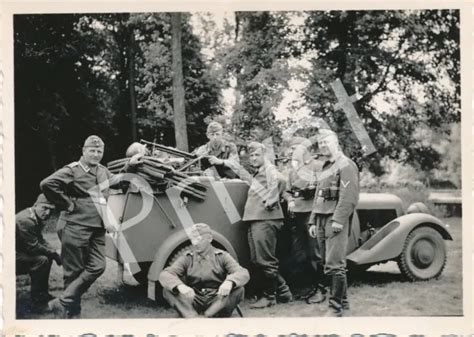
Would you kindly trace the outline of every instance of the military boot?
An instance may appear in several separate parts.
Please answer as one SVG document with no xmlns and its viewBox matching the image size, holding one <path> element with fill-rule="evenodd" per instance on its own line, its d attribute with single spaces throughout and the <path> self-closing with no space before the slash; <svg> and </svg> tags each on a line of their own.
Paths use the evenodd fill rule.
<svg viewBox="0 0 474 337">
<path fill-rule="evenodd" d="M 59 298 L 54 299 L 48 303 L 48 307 L 53 313 L 55 318 L 63 319 L 67 319 L 68 317 L 68 312 L 64 305 L 60 302 Z"/>
<path fill-rule="evenodd" d="M 293 297 L 292 293 L 285 280 L 281 275 L 278 275 L 277 279 L 276 300 L 280 303 L 287 303 L 292 301 Z"/>
<path fill-rule="evenodd" d="M 344 295 L 346 292 L 347 286 L 346 275 L 332 275 L 331 290 L 331 295 L 329 301 L 329 310 L 327 316 L 339 317 L 343 316 L 344 309 L 342 304 Z"/>
<path fill-rule="evenodd" d="M 250 305 L 251 310 L 252 309 L 262 309 L 268 307 L 274 306 L 276 303 L 276 294 L 277 284 L 278 280 L 275 278 L 267 281 L 268 283 L 268 287 L 264 292 L 263 297 L 262 297 L 254 303 Z"/>
</svg>

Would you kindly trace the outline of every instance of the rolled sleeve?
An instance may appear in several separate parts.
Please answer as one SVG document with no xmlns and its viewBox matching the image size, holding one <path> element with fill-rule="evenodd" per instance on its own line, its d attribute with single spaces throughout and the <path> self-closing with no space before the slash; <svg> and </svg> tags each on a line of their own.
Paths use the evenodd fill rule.
<svg viewBox="0 0 474 337">
<path fill-rule="evenodd" d="M 226 281 L 230 281 L 234 283 L 236 287 L 241 287 L 248 283 L 250 276 L 248 270 L 239 265 L 237 261 L 228 253 L 225 253 L 222 255 L 224 267 L 227 273 Z"/>
<path fill-rule="evenodd" d="M 188 257 L 185 255 L 180 257 L 170 266 L 166 268 L 160 273 L 159 280 L 160 284 L 166 289 L 171 291 L 178 286 L 185 283 L 181 280 L 185 277 L 185 274 L 189 261 Z"/>
</svg>

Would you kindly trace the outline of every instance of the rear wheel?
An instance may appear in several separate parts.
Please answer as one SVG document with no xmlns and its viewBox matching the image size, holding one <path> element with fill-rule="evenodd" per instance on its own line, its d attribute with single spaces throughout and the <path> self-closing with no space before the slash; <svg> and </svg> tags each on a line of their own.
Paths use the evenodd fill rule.
<svg viewBox="0 0 474 337">
<path fill-rule="evenodd" d="M 403 275 L 412 281 L 423 280 L 427 280 L 435 278 L 441 274 L 445 266 L 447 256 L 445 243 L 439 232 L 429 227 L 420 227 L 413 230 L 406 239 L 403 250 L 397 262 L 400 270 Z"/>
</svg>

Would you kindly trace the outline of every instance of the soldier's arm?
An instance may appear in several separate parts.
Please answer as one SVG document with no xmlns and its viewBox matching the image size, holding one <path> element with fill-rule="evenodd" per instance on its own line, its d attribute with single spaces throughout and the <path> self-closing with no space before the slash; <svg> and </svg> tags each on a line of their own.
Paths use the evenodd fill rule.
<svg viewBox="0 0 474 337">
<path fill-rule="evenodd" d="M 232 169 L 236 174 L 238 174 L 240 166 L 240 161 L 236 145 L 235 144 L 231 144 L 230 146 L 231 148 L 228 159 L 223 159 L 223 165 L 228 167 Z"/>
<path fill-rule="evenodd" d="M 162 286 L 167 290 L 174 291 L 176 287 L 184 283 L 182 279 L 185 277 L 185 273 L 191 257 L 187 255 L 183 255 L 178 258 L 172 265 L 166 268 L 160 273 L 159 277 L 159 281 Z"/>
<path fill-rule="evenodd" d="M 281 187 L 281 185 L 279 185 L 278 173 L 277 169 L 273 166 L 266 169 L 267 191 L 265 199 L 265 205 L 267 206 L 271 206 L 275 204 L 279 201 L 279 191 L 280 193 L 279 187 Z"/>
<path fill-rule="evenodd" d="M 250 279 L 250 276 L 248 270 L 244 268 L 227 252 L 223 252 L 222 257 L 223 261 L 223 265 L 227 273 L 226 281 L 231 281 L 235 287 L 240 287 L 246 285 Z"/>
<path fill-rule="evenodd" d="M 21 238 L 25 245 L 25 248 L 28 254 L 28 255 L 35 256 L 41 255 L 50 256 L 54 253 L 54 249 L 46 243 L 42 236 L 38 237 L 35 231 L 36 224 L 31 220 L 24 220 L 17 223 L 17 235 Z"/>
<path fill-rule="evenodd" d="M 341 166 L 340 171 L 340 175 L 339 198 L 333 215 L 331 220 L 343 225 L 348 224 L 349 218 L 352 214 L 358 202 L 359 196 L 359 176 L 357 167 L 352 162 L 348 161 Z"/>
<path fill-rule="evenodd" d="M 288 176 L 288 179 L 284 190 L 282 194 L 283 199 L 284 199 L 288 202 L 292 201 L 294 198 L 291 192 L 292 186 L 293 186 L 293 182 L 292 173 L 290 172 Z"/>
<path fill-rule="evenodd" d="M 60 169 L 49 176 L 43 180 L 40 184 L 40 188 L 47 198 L 49 200 L 56 205 L 59 210 L 66 210 L 71 208 L 69 207 L 75 207 L 72 201 L 66 193 L 67 185 L 73 182 L 73 174 L 72 169 L 66 166 Z"/>
</svg>

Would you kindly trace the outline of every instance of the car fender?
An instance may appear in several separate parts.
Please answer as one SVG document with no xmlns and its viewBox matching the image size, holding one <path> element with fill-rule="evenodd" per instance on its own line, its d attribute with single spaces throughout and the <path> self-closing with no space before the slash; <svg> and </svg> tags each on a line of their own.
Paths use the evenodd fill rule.
<svg viewBox="0 0 474 337">
<path fill-rule="evenodd" d="M 425 226 L 430 227 L 438 231 L 444 240 L 453 240 L 445 225 L 437 218 L 429 214 L 423 213 L 413 213 L 404 215 L 390 222 L 378 231 L 360 247 L 348 255 L 347 259 L 350 264 L 359 265 L 367 265 L 379 263 L 395 259 L 401 254 L 407 237 L 415 228 Z"/>
<path fill-rule="evenodd" d="M 157 282 L 159 275 L 164 268 L 170 256 L 175 252 L 177 248 L 190 241 L 188 236 L 185 230 L 180 230 L 169 237 L 164 244 L 162 244 L 156 253 L 151 266 L 149 270 L 148 277 L 149 281 Z M 216 231 L 212 230 L 213 242 L 216 242 L 220 245 L 236 259 L 238 258 L 234 249 L 228 240 L 222 235 Z"/>
</svg>

